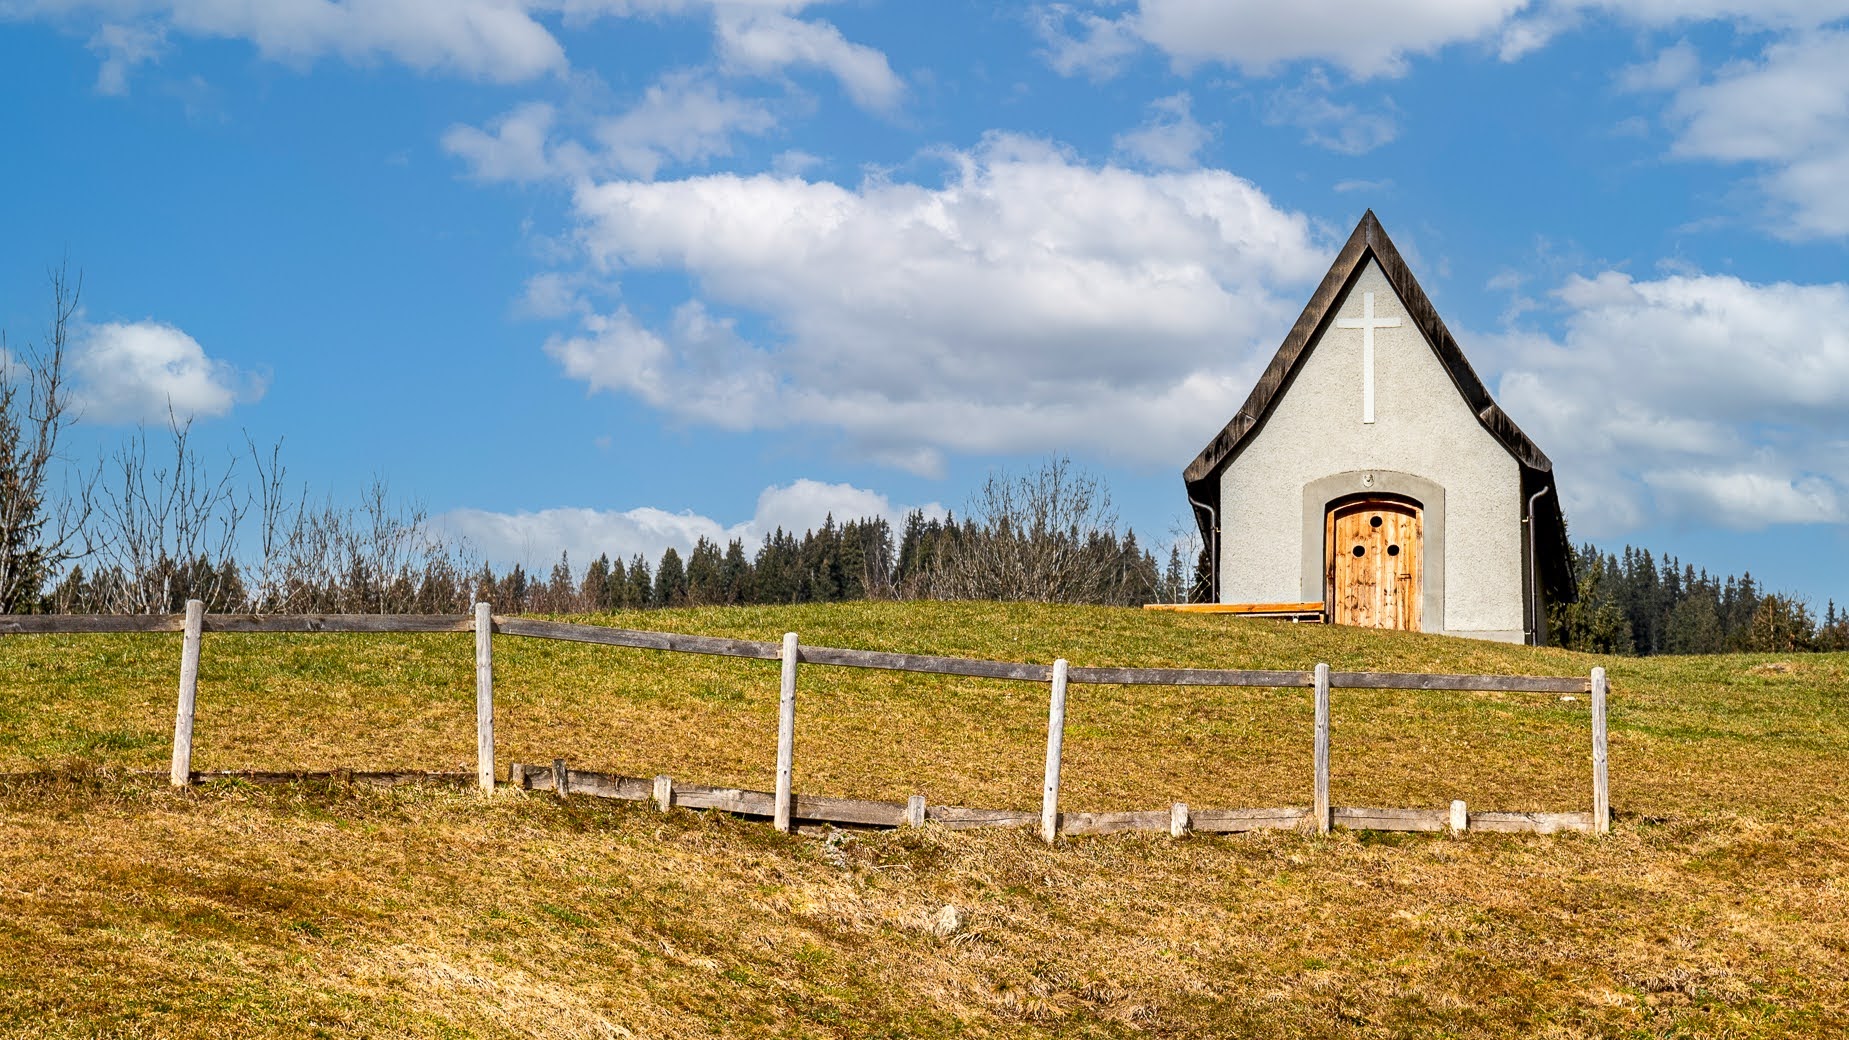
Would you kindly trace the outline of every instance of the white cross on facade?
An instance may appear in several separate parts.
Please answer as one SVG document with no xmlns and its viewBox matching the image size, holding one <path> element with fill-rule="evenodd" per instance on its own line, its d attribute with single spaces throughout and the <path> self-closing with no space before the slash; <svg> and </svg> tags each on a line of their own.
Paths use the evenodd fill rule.
<svg viewBox="0 0 1849 1040">
<path fill-rule="evenodd" d="M 1375 423 L 1374 332 L 1375 328 L 1392 328 L 1401 326 L 1401 320 L 1397 318 L 1388 319 L 1375 317 L 1374 292 L 1365 292 L 1364 297 L 1364 313 L 1361 319 L 1338 319 L 1336 326 L 1342 329 L 1360 329 L 1363 333 L 1363 423 L 1370 424 Z"/>
</svg>

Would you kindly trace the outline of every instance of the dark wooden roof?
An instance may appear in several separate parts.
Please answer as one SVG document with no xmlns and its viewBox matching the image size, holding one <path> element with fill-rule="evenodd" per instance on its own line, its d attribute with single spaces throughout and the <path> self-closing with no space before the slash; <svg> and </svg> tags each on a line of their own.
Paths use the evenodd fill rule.
<svg viewBox="0 0 1849 1040">
<path fill-rule="evenodd" d="M 1241 408 L 1183 472 L 1191 500 L 1212 501 L 1219 473 L 1238 453 L 1243 444 L 1263 423 L 1324 329 L 1334 319 L 1336 308 L 1371 259 L 1376 260 L 1417 327 L 1482 426 L 1516 459 L 1522 470 L 1524 496 L 1553 485 L 1551 461 L 1497 405 L 1371 209 L 1365 213 Z M 1564 518 L 1555 492 L 1536 505 L 1544 581 L 1551 599 L 1572 599 L 1571 567 Z M 1206 544 L 1212 545 L 1211 519 L 1198 505 L 1194 511 Z"/>
</svg>

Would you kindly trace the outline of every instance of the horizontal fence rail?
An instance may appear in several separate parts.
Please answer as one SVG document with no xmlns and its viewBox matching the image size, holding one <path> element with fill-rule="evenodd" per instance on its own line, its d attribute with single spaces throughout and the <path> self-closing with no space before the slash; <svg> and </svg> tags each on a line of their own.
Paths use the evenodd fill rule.
<svg viewBox="0 0 1849 1040">
<path fill-rule="evenodd" d="M 492 621 L 495 634 L 654 650 L 776 661 L 783 657 L 780 643 L 497 616 Z M 202 630 L 207 633 L 286 634 L 414 634 L 475 632 L 477 620 L 469 615 L 205 615 Z M 799 663 L 1042 683 L 1051 682 L 1052 665 L 802 645 Z M 1091 685 L 1155 685 L 1290 688 L 1314 688 L 1314 671 L 1074 666 L 1067 671 L 1068 683 Z M 1330 672 L 1330 685 L 1347 689 L 1392 689 L 1474 692 L 1588 693 L 1592 685 L 1588 678 L 1421 673 Z M 86 634 L 182 632 L 185 615 L 13 615 L 0 617 L 0 634 Z"/>
<path fill-rule="evenodd" d="M 780 830 L 791 830 L 801 821 L 867 826 L 919 825 L 928 820 L 953 828 L 1039 825 L 1043 837 L 1124 831 L 1221 832 L 1307 827 L 1324 834 L 1337 825 L 1358 829 L 1414 831 L 1610 831 L 1605 669 L 1593 668 L 1590 677 L 1335 672 L 1320 664 L 1312 671 L 1121 667 L 1070 667 L 1065 660 L 1042 664 L 799 645 L 795 632 L 778 643 L 491 615 L 489 604 L 478 604 L 474 615 L 205 615 L 199 601 L 190 601 L 185 615 L 0 615 L 0 635 L 182 633 L 184 637 L 171 781 L 177 787 L 211 776 L 280 777 L 306 774 L 194 773 L 190 766 L 201 634 L 411 634 L 474 633 L 477 670 L 477 784 L 486 791 L 495 789 L 492 636 L 502 635 L 781 662 L 776 791 L 764 792 L 679 785 L 667 776 L 647 780 L 569 770 L 561 759 L 550 767 L 516 764 L 510 772 L 511 787 L 636 800 L 770 817 Z M 1051 684 L 1048 750 L 1041 812 L 928 805 L 920 795 L 905 804 L 795 794 L 792 788 L 797 667 L 800 663 Z M 1303 688 L 1315 691 L 1314 795 L 1312 808 L 1197 810 L 1178 802 L 1168 809 L 1113 813 L 1067 813 L 1057 807 L 1067 684 Z M 1593 807 L 1592 813 L 1469 812 L 1460 800 L 1447 810 L 1332 807 L 1329 802 L 1329 702 L 1331 689 L 1591 694 Z M 350 780 L 419 775 L 339 772 Z"/>
</svg>

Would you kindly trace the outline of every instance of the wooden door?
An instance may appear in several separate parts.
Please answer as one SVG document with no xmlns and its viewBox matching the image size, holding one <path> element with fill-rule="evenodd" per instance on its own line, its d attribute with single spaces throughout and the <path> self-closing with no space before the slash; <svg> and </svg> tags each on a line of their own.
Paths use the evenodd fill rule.
<svg viewBox="0 0 1849 1040">
<path fill-rule="evenodd" d="M 1422 571 L 1422 524 L 1420 507 L 1411 503 L 1393 500 L 1369 500 L 1341 504 L 1330 509 L 1327 518 L 1327 579 L 1332 622 L 1337 624 L 1418 631 L 1421 627 Z"/>
</svg>

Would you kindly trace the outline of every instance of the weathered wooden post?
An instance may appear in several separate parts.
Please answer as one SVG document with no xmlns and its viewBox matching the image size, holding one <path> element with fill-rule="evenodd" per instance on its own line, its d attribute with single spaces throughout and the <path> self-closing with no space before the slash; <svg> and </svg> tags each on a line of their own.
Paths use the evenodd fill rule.
<svg viewBox="0 0 1849 1040">
<path fill-rule="evenodd" d="M 184 621 L 182 657 L 170 778 L 171 786 L 182 787 L 190 785 L 193 735 L 203 622 L 203 601 L 187 600 Z"/>
<path fill-rule="evenodd" d="M 1453 834 L 1465 832 L 1468 828 L 1468 814 L 1467 803 L 1463 800 L 1453 800 L 1450 805 L 1448 827 Z"/>
<path fill-rule="evenodd" d="M 654 778 L 653 787 L 653 801 L 659 811 L 664 812 L 669 811 L 673 803 L 673 781 L 670 775 L 659 775 Z"/>
<path fill-rule="evenodd" d="M 1608 686 L 1605 668 L 1601 666 L 1591 670 L 1592 725 L 1593 803 L 1594 829 L 1596 834 L 1608 834 L 1610 830 L 1607 730 L 1607 698 Z"/>
<path fill-rule="evenodd" d="M 782 644 L 776 784 L 774 810 L 774 826 L 778 831 L 789 833 L 792 829 L 791 812 L 792 808 L 793 752 L 796 683 L 799 648 L 797 633 L 791 632 L 784 635 Z"/>
<path fill-rule="evenodd" d="M 920 794 L 909 797 L 906 813 L 906 824 L 913 828 L 923 827 L 926 821 L 927 810 L 926 797 Z"/>
<path fill-rule="evenodd" d="M 1041 836 L 1049 845 L 1056 839 L 1058 827 L 1058 797 L 1068 681 L 1068 662 L 1062 658 L 1053 663 L 1041 825 Z"/>
<path fill-rule="evenodd" d="M 495 779 L 493 716 L 492 616 L 490 603 L 478 602 L 475 606 L 475 646 L 476 668 L 477 774 L 479 788 L 486 792 L 493 792 Z"/>
<path fill-rule="evenodd" d="M 1315 771 L 1313 809 L 1317 834 L 1328 834 L 1331 828 L 1330 783 L 1330 670 L 1326 662 L 1315 665 L 1314 682 L 1314 767 Z"/>
<path fill-rule="evenodd" d="M 1191 827 L 1191 818 L 1189 809 L 1186 803 L 1177 802 L 1171 804 L 1170 823 L 1170 838 L 1180 838 L 1186 835 Z"/>
<path fill-rule="evenodd" d="M 556 797 L 562 800 L 568 797 L 569 790 L 568 786 L 569 782 L 568 769 L 565 761 L 561 758 L 553 759 L 552 775 L 553 789 Z"/>
</svg>

